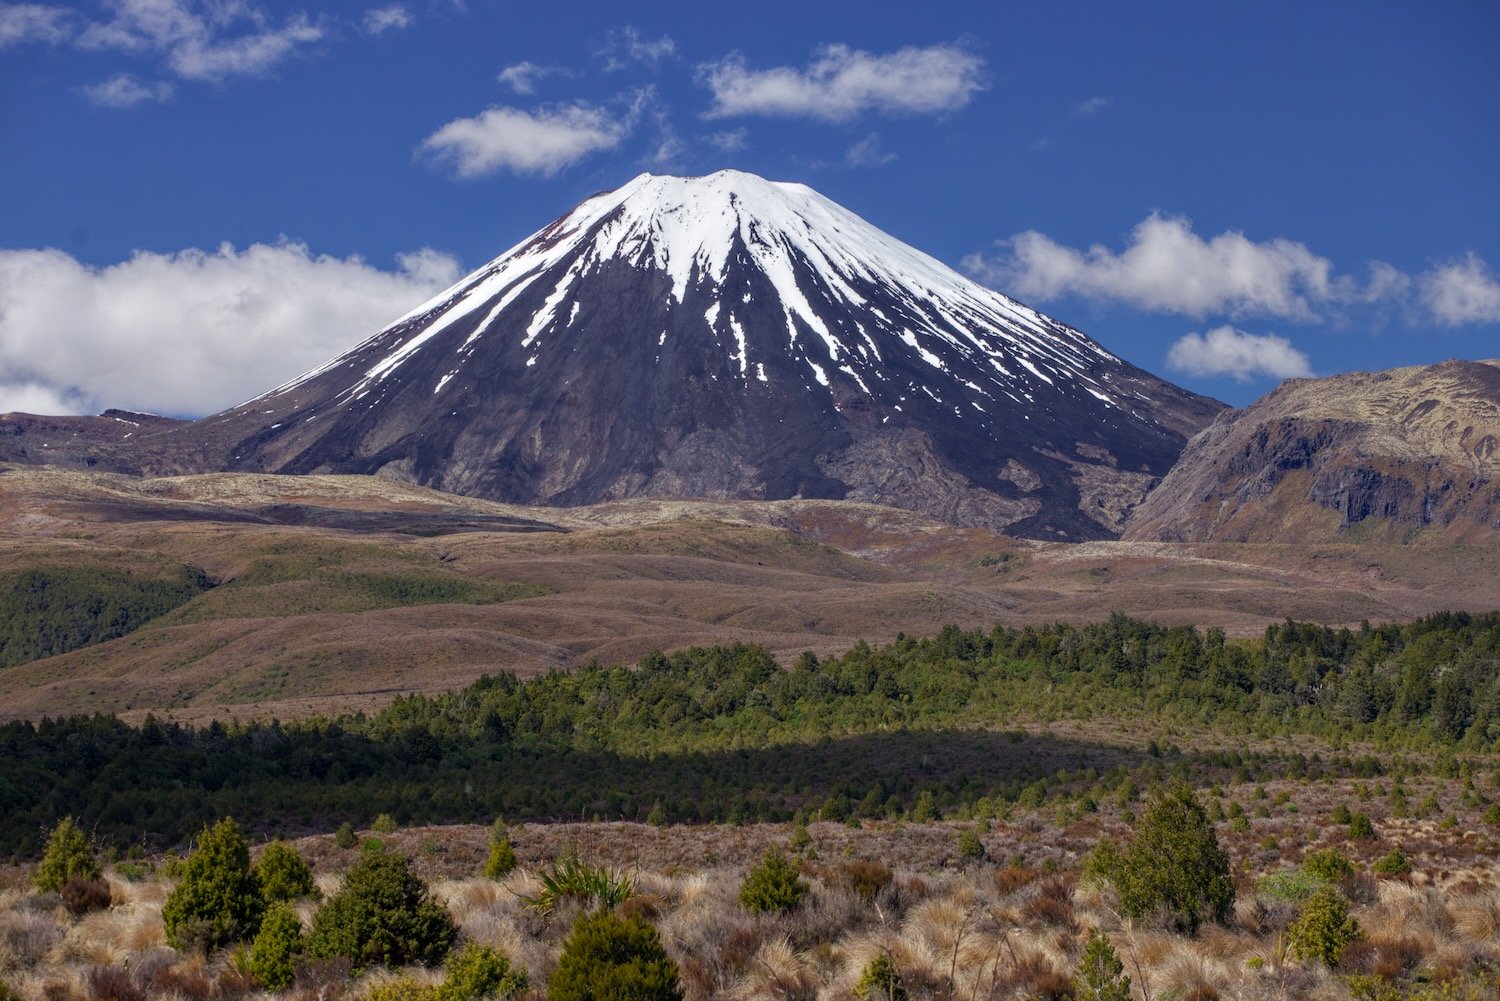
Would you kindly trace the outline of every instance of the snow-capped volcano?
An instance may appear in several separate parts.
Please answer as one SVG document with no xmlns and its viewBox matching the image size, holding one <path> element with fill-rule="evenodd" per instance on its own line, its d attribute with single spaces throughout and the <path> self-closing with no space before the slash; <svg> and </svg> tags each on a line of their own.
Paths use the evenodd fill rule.
<svg viewBox="0 0 1500 1001">
<path fill-rule="evenodd" d="M 914 508 L 959 522 L 989 524 L 1025 534 L 1075 538 L 1105 536 L 1219 406 L 1128 366 L 1078 331 L 969 280 L 804 186 L 723 170 L 698 179 L 642 175 L 615 191 L 599 194 L 340 357 L 261 398 L 197 423 L 228 448 L 229 469 L 380 473 L 452 491 L 518 502 L 574 504 L 639 495 L 768 498 L 843 497 Z"/>
</svg>

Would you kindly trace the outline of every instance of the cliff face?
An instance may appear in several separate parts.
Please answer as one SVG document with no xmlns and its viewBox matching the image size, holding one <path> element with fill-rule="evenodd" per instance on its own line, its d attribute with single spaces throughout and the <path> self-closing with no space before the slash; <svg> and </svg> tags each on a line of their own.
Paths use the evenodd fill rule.
<svg viewBox="0 0 1500 1001">
<path fill-rule="evenodd" d="M 1244 410 L 1225 412 L 1190 442 L 1176 466 L 1130 517 L 1123 537 L 1136 540 L 1303 542 L 1374 538 L 1399 541 L 1435 531 L 1455 539 L 1486 537 L 1500 528 L 1500 361 L 1451 361 L 1439 365 L 1344 375 L 1316 380 L 1292 380 Z"/>
</svg>

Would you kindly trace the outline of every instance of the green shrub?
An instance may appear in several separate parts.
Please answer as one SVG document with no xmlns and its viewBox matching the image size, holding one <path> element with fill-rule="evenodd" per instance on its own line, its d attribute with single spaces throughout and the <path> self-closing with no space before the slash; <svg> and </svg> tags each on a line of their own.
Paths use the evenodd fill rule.
<svg viewBox="0 0 1500 1001">
<path fill-rule="evenodd" d="M 564 900 L 576 900 L 591 908 L 611 909 L 629 898 L 634 893 L 634 884 L 628 875 L 606 866 L 591 865 L 580 860 L 575 852 L 570 852 L 559 859 L 551 862 L 537 874 L 543 888 L 533 897 L 522 897 L 523 902 L 544 914 L 550 913 Z"/>
<path fill-rule="evenodd" d="M 419 963 L 431 966 L 443 961 L 458 934 L 449 911 L 432 899 L 424 882 L 411 871 L 409 860 L 400 854 L 368 851 L 349 868 L 341 888 L 318 909 L 308 941 L 308 953 L 315 958 L 347 958 L 355 971 L 376 963 L 391 966 Z"/>
<path fill-rule="evenodd" d="M 1373 865 L 1373 870 L 1376 875 L 1390 877 L 1406 875 L 1412 872 L 1413 868 L 1408 858 L 1401 852 L 1399 848 L 1395 848 L 1389 853 L 1377 860 Z"/>
<path fill-rule="evenodd" d="M 805 823 L 797 823 L 794 828 L 789 841 L 789 848 L 795 852 L 800 852 L 812 845 L 812 838 Z"/>
<path fill-rule="evenodd" d="M 638 919 L 620 917 L 606 910 L 579 917 L 565 945 L 558 964 L 549 981 L 547 996 L 550 1001 L 603 1001 L 610 998 L 625 1001 L 679 1001 L 682 997 L 676 966 L 664 951 L 656 928 Z"/>
<path fill-rule="evenodd" d="M 505 953 L 486 946 L 472 943 L 450 955 L 445 965 L 446 979 L 434 992 L 434 1001 L 476 1001 L 480 999 L 495 999 L 507 1001 L 527 989 L 529 982 L 524 971 L 513 967 Z"/>
<path fill-rule="evenodd" d="M 1227 855 L 1219 845 L 1206 814 L 1188 786 L 1182 784 L 1154 796 L 1137 825 L 1131 842 L 1121 851 L 1106 843 L 1096 850 L 1089 862 L 1089 872 L 1113 884 L 1120 898 L 1122 911 L 1138 920 L 1161 910 L 1175 928 L 1193 933 L 1204 919 L 1223 920 L 1233 905 L 1235 891 Z"/>
<path fill-rule="evenodd" d="M 37 890 L 58 892 L 72 879 L 98 880 L 102 873 L 93 849 L 87 836 L 71 816 L 65 816 L 54 828 L 50 836 L 41 862 L 33 878 L 33 883 Z"/>
<path fill-rule="evenodd" d="M 1362 812 L 1352 814 L 1349 824 L 1349 836 L 1355 840 L 1373 840 L 1378 836 L 1369 816 Z"/>
<path fill-rule="evenodd" d="M 739 899 L 742 906 L 755 913 L 783 912 L 793 909 L 802 901 L 809 889 L 808 884 L 800 878 L 797 868 L 777 849 L 769 850 L 759 864 L 748 872 L 741 885 Z"/>
<path fill-rule="evenodd" d="M 1490 805 L 1481 818 L 1485 824 L 1496 826 L 1500 826 L 1500 803 L 1496 803 Z"/>
<path fill-rule="evenodd" d="M 1357 921 L 1349 914 L 1348 903 L 1339 892 L 1330 887 L 1325 887 L 1315 893 L 1305 904 L 1299 917 L 1287 930 L 1287 940 L 1292 954 L 1299 960 L 1321 960 L 1332 968 L 1337 962 L 1344 946 L 1362 937 Z"/>
<path fill-rule="evenodd" d="M 268 903 L 294 900 L 302 897 L 315 896 L 317 892 L 310 868 L 293 846 L 280 839 L 268 843 L 254 866 L 254 871 L 260 881 L 263 895 Z"/>
<path fill-rule="evenodd" d="M 1341 852 L 1333 848 L 1324 848 L 1306 855 L 1302 863 L 1302 869 L 1316 878 L 1328 883 L 1335 883 L 1355 873 L 1355 868 L 1348 858 Z"/>
<path fill-rule="evenodd" d="M 966 863 L 982 861 L 985 857 L 985 849 L 979 836 L 973 828 L 967 828 L 960 834 L 956 847 L 956 852 L 959 859 Z"/>
<path fill-rule="evenodd" d="M 865 967 L 859 980 L 853 990 L 854 997 L 859 1001 L 905 1001 L 907 994 L 904 984 L 894 963 L 887 952 L 880 952 Z"/>
<path fill-rule="evenodd" d="M 1090 938 L 1081 956 L 1074 979 L 1074 996 L 1080 1001 L 1131 1001 L 1130 978 L 1124 975 L 1123 965 L 1108 938 L 1102 931 L 1096 930 Z"/>
<path fill-rule="evenodd" d="M 261 984 L 271 990 L 283 990 L 291 986 L 296 964 L 306 948 L 301 923 L 295 912 L 285 903 L 277 903 L 269 909 L 250 948 L 248 962 L 249 973 Z"/>
<path fill-rule="evenodd" d="M 258 931 L 265 908 L 259 880 L 250 867 L 249 846 L 232 819 L 226 818 L 202 832 L 192 853 L 185 862 L 181 879 L 165 901 L 162 914 L 168 943 L 179 949 L 194 948 L 209 950 L 234 942 L 248 940 Z"/>
<path fill-rule="evenodd" d="M 373 986 L 364 994 L 363 1001 L 435 1001 L 436 987 L 422 983 L 409 976 L 402 976 Z"/>
<path fill-rule="evenodd" d="M 1334 808 L 1331 818 L 1334 823 L 1342 825 L 1346 825 L 1350 823 L 1352 819 L 1352 815 L 1349 808 L 1346 804 L 1340 803 Z"/>
<path fill-rule="evenodd" d="M 1255 883 L 1255 890 L 1260 896 L 1270 900 L 1289 902 L 1300 902 L 1309 898 L 1327 884 L 1323 879 L 1301 868 L 1280 870 L 1266 874 Z"/>
<path fill-rule="evenodd" d="M 484 869 L 484 875 L 491 880 L 497 880 L 501 879 L 513 871 L 518 863 L 516 855 L 507 835 L 501 834 L 499 838 L 492 842 L 487 860 Z"/>
<path fill-rule="evenodd" d="M 376 833 L 383 834 L 390 834 L 399 831 L 399 826 L 394 818 L 388 813 L 380 813 L 371 824 L 370 830 Z"/>
<path fill-rule="evenodd" d="M 358 839 L 352 827 L 348 822 L 343 822 L 334 834 L 334 843 L 336 847 L 347 850 L 356 846 Z"/>
</svg>

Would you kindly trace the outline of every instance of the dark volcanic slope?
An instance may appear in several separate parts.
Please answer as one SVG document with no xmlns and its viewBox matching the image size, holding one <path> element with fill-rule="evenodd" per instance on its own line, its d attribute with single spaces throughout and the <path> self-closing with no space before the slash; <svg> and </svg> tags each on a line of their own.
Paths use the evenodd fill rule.
<svg viewBox="0 0 1500 1001">
<path fill-rule="evenodd" d="M 643 175 L 617 191 L 601 194 L 325 367 L 251 402 L 169 434 L 162 452 L 177 469 L 369 473 L 506 502 L 572 505 L 633 496 L 729 498 L 847 498 L 915 509 L 955 523 L 1005 528 L 1018 535 L 1081 539 L 1114 536 L 1128 511 L 1221 407 L 1118 360 L 1083 334 L 958 275 L 805 187 L 728 171 L 692 179 Z"/>
<path fill-rule="evenodd" d="M 1125 537 L 1138 540 L 1311 542 L 1386 536 L 1398 542 L 1425 528 L 1458 539 L 1492 538 L 1500 523 L 1500 361 L 1451 361 L 1439 365 L 1343 375 L 1319 380 L 1291 380 L 1244 411 L 1226 412 L 1190 443 L 1179 463 L 1131 517 Z"/>
</svg>

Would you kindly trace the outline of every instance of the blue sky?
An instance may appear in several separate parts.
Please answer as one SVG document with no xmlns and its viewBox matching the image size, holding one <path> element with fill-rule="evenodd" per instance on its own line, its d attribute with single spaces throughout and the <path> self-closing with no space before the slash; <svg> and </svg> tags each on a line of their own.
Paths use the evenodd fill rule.
<svg viewBox="0 0 1500 1001">
<path fill-rule="evenodd" d="M 1500 355 L 1500 6 L 1488 2 L 964 3 L 553 4 L 436 0 L 347 5 L 220 0 L 0 3 L 0 411 L 90 412 L 109 405 L 193 415 L 232 405 L 323 361 L 599 190 L 618 186 L 639 172 L 699 174 L 728 166 L 809 184 L 913 245 L 1089 333 L 1118 355 L 1191 388 L 1242 405 L 1290 376 Z"/>
</svg>

